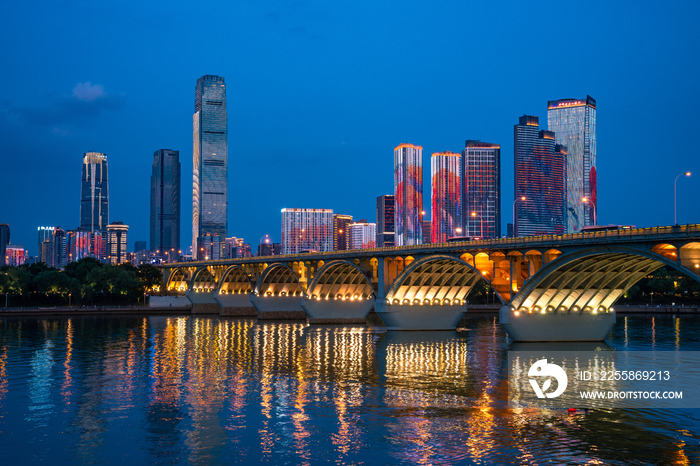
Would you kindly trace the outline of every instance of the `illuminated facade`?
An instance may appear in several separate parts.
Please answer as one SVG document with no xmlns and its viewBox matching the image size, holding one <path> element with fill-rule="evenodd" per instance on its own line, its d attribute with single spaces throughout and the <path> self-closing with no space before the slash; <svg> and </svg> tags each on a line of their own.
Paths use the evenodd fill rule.
<svg viewBox="0 0 700 466">
<path fill-rule="evenodd" d="M 350 249 L 363 249 L 376 247 L 376 223 L 354 223 L 349 225 Z"/>
<path fill-rule="evenodd" d="M 431 243 L 445 243 L 450 236 L 461 236 L 457 230 L 462 228 L 462 206 L 461 200 L 462 196 L 461 177 L 461 154 L 452 152 L 444 152 L 440 153 L 433 153 L 431 159 L 432 193 Z"/>
<path fill-rule="evenodd" d="M 523 115 L 514 129 L 515 181 L 515 236 L 548 235 L 557 235 L 564 234 L 566 230 L 566 157 L 566 148 L 555 143 L 555 135 L 552 131 L 539 130 L 538 117 Z"/>
<path fill-rule="evenodd" d="M 293 254 L 305 251 L 313 251 L 324 252 L 333 250 L 333 209 L 312 209 L 286 208 L 281 210 L 282 216 L 281 226 L 282 230 L 282 254 Z"/>
<path fill-rule="evenodd" d="M 49 226 L 38 226 L 38 251 L 37 255 L 40 262 L 43 262 L 48 265 L 50 261 L 49 257 L 50 255 L 50 249 L 48 243 L 52 241 L 52 239 L 55 227 Z"/>
<path fill-rule="evenodd" d="M 401 144 L 394 149 L 394 169 L 395 225 L 395 246 L 401 246 L 422 244 L 422 210 L 423 206 L 422 169 L 422 146 L 410 144 Z"/>
<path fill-rule="evenodd" d="M 152 166 L 150 208 L 150 240 L 151 250 L 168 251 L 173 257 L 177 257 L 180 246 L 180 171 L 179 152 L 174 150 L 162 149 L 155 152 Z"/>
<path fill-rule="evenodd" d="M 345 250 L 350 248 L 350 237 L 348 229 L 353 222 L 353 218 L 351 215 L 335 214 L 333 216 L 333 250 Z"/>
<path fill-rule="evenodd" d="M 567 233 L 574 233 L 578 231 L 584 226 L 592 225 L 596 216 L 594 210 L 598 207 L 596 161 L 597 157 L 596 128 L 596 101 L 588 95 L 585 100 L 565 99 L 548 102 L 548 130 L 555 132 L 555 142 L 566 147 L 567 151 Z M 593 201 L 586 203 L 582 202 L 584 197 Z"/>
<path fill-rule="evenodd" d="M 496 238 L 500 236 L 501 227 L 500 196 L 500 145 L 472 140 L 467 140 L 462 155 L 462 200 L 463 212 L 462 216 L 464 225 L 462 236 L 467 236 L 485 238 Z"/>
<path fill-rule="evenodd" d="M 394 195 L 382 195 L 377 198 L 377 239 L 376 241 L 377 247 L 394 247 L 395 243 L 395 230 L 394 226 L 395 206 L 395 200 Z"/>
<path fill-rule="evenodd" d="M 195 91 L 195 108 L 193 119 L 193 251 L 199 251 L 198 239 L 207 235 L 220 237 L 220 249 L 216 255 L 223 256 L 224 240 L 227 235 L 228 165 L 228 132 L 226 98 L 226 86 L 223 77 L 206 75 L 197 80 Z"/>
<path fill-rule="evenodd" d="M 73 231 L 68 231 L 66 235 L 66 249 L 68 257 L 67 262 L 77 261 L 83 258 L 88 257 L 99 259 L 107 257 L 106 250 L 106 231 L 104 234 L 100 231 L 91 231 L 87 229 L 79 228 Z"/>
<path fill-rule="evenodd" d="M 109 262 L 114 265 L 117 265 L 127 261 L 127 245 L 128 225 L 126 225 L 122 222 L 117 221 L 112 223 L 107 226 L 107 236 L 108 258 Z"/>
<path fill-rule="evenodd" d="M 81 186 L 80 227 L 94 231 L 105 231 L 109 220 L 108 183 L 108 168 L 106 155 L 102 153 L 92 152 L 84 153 L 82 169 Z"/>
<path fill-rule="evenodd" d="M 7 244 L 5 250 L 5 264 L 9 266 L 19 266 L 25 264 L 26 255 L 25 250 L 23 246 Z"/>
</svg>

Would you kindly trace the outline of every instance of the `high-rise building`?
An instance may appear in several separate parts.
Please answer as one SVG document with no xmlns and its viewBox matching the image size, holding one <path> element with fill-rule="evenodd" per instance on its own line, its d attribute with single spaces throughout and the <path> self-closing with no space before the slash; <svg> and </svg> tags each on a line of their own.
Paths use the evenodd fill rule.
<svg viewBox="0 0 700 466">
<path fill-rule="evenodd" d="M 109 222 L 108 169 L 106 154 L 95 152 L 86 152 L 83 158 L 81 185 L 80 227 L 93 231 L 106 231 L 106 227 Z"/>
<path fill-rule="evenodd" d="M 364 249 L 376 247 L 376 223 L 369 223 L 365 222 L 359 223 L 360 222 L 349 225 L 350 249 Z"/>
<path fill-rule="evenodd" d="M 108 257 L 110 264 L 117 265 L 127 261 L 127 245 L 128 225 L 125 225 L 123 222 L 117 221 L 107 225 L 108 245 Z"/>
<path fill-rule="evenodd" d="M 5 264 L 9 266 L 19 266 L 25 263 L 26 256 L 26 252 L 23 246 L 18 245 L 14 245 L 8 244 L 5 250 Z"/>
<path fill-rule="evenodd" d="M 281 255 L 281 243 L 274 243 L 272 239 L 266 234 L 261 240 L 257 252 L 257 256 L 266 256 Z"/>
<path fill-rule="evenodd" d="M 134 252 L 138 252 L 146 250 L 148 250 L 147 243 L 146 241 L 135 241 L 134 246 Z"/>
<path fill-rule="evenodd" d="M 152 166 L 150 208 L 150 240 L 151 250 L 168 251 L 170 255 L 176 256 L 180 248 L 180 172 L 179 151 L 162 149 L 155 152 Z"/>
<path fill-rule="evenodd" d="M 563 234 L 566 230 L 566 148 L 555 143 L 555 135 L 552 131 L 539 130 L 537 116 L 522 115 L 514 129 L 515 181 L 515 235 L 521 236 Z"/>
<path fill-rule="evenodd" d="M 227 220 L 228 180 L 228 128 L 226 104 L 226 87 L 223 76 L 205 75 L 197 80 L 195 91 L 195 106 L 193 120 L 193 251 L 199 251 L 198 239 L 207 235 L 219 237 L 220 251 L 216 255 L 222 255 L 228 228 Z"/>
<path fill-rule="evenodd" d="M 107 243 L 106 239 L 107 235 L 106 230 L 104 234 L 100 231 L 92 231 L 83 228 L 79 228 L 75 230 L 66 232 L 66 250 L 68 257 L 67 262 L 77 261 L 86 257 L 91 257 L 100 260 L 106 259 L 107 255 L 106 247 Z"/>
<path fill-rule="evenodd" d="M 432 243 L 445 243 L 449 237 L 461 236 L 462 220 L 461 154 L 452 152 L 442 152 L 440 153 L 433 153 L 431 158 L 432 202 L 431 233 L 430 238 Z"/>
<path fill-rule="evenodd" d="M 590 95 L 585 100 L 565 99 L 548 102 L 548 129 L 555 133 L 555 142 L 567 148 L 567 233 L 573 233 L 579 231 L 584 226 L 593 225 L 596 216 L 595 210 L 598 206 L 596 161 L 597 157 L 596 118 L 596 101 Z M 584 202 L 582 198 L 587 198 L 591 202 Z"/>
<path fill-rule="evenodd" d="M 432 242 L 431 238 L 432 224 L 432 220 L 429 220 L 423 219 L 421 223 L 422 225 L 422 233 L 423 243 L 421 244 L 431 244 Z"/>
<path fill-rule="evenodd" d="M 395 200 L 394 195 L 382 195 L 377 198 L 377 239 L 376 241 L 377 247 L 394 247 L 395 243 L 395 230 L 394 226 L 395 204 Z"/>
<path fill-rule="evenodd" d="M 0 224 L 0 264 L 6 264 L 6 248 L 10 243 L 10 228 L 8 224 Z"/>
<path fill-rule="evenodd" d="M 51 261 L 50 257 L 51 253 L 51 246 L 48 244 L 51 243 L 55 227 L 45 226 L 38 226 L 38 252 L 37 256 L 39 261 L 49 265 Z"/>
<path fill-rule="evenodd" d="M 282 211 L 282 254 L 293 254 L 305 251 L 315 251 L 322 252 L 331 251 L 333 247 L 333 209 L 312 209 L 286 208 Z"/>
<path fill-rule="evenodd" d="M 462 216 L 464 225 L 463 236 L 486 238 L 496 238 L 500 236 L 501 226 L 500 187 L 500 145 L 473 140 L 467 140 L 462 155 L 462 198 L 463 212 Z"/>
<path fill-rule="evenodd" d="M 55 227 L 53 233 L 51 245 L 52 247 L 50 261 L 51 262 L 46 264 L 57 269 L 62 269 L 68 262 L 68 257 L 66 251 L 66 231 L 59 227 Z"/>
<path fill-rule="evenodd" d="M 422 180 L 422 146 L 404 143 L 394 148 L 394 185 L 395 207 L 395 246 L 401 246 L 422 244 L 423 191 Z"/>
<path fill-rule="evenodd" d="M 350 248 L 350 238 L 348 228 L 353 222 L 353 218 L 351 215 L 337 214 L 333 214 L 333 250 L 345 250 Z"/>
</svg>

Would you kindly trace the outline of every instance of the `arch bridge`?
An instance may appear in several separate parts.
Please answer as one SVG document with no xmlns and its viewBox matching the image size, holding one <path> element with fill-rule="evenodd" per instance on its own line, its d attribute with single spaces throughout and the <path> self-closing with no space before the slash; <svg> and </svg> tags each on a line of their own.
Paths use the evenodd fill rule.
<svg viewBox="0 0 700 466">
<path fill-rule="evenodd" d="M 700 281 L 700 224 L 554 235 L 410 246 L 165 264 L 163 268 L 164 285 L 169 294 L 184 294 L 192 301 L 192 313 L 219 313 L 223 315 L 254 315 L 260 318 L 308 318 L 310 322 L 363 322 L 373 307 L 389 329 L 454 329 L 468 307 L 469 294 L 475 286 L 488 285 L 501 304 L 500 321 L 514 341 L 576 341 L 604 339 L 615 321 L 614 302 L 639 280 L 665 264 Z"/>
</svg>

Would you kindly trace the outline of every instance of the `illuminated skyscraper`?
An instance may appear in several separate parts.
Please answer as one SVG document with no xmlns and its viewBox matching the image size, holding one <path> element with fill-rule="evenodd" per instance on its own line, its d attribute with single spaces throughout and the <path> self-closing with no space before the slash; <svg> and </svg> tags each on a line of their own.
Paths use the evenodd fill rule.
<svg viewBox="0 0 700 466">
<path fill-rule="evenodd" d="M 228 131 L 226 101 L 226 88 L 223 77 L 206 75 L 197 80 L 195 91 L 195 109 L 193 117 L 193 249 L 197 255 L 200 250 L 197 245 L 198 239 L 207 235 L 220 237 L 220 251 L 216 255 L 223 258 L 227 229 L 228 139 Z"/>
<path fill-rule="evenodd" d="M 548 129 L 555 133 L 555 142 L 566 147 L 567 151 L 567 233 L 573 233 L 579 231 L 583 226 L 592 225 L 595 217 L 594 210 L 598 208 L 597 189 L 596 158 L 596 101 L 588 95 L 585 100 L 565 99 L 548 102 Z M 593 201 L 586 203 L 582 202 L 584 197 Z"/>
<path fill-rule="evenodd" d="M 472 140 L 467 140 L 462 155 L 462 189 L 463 221 L 464 225 L 463 236 L 487 238 L 496 238 L 500 236 L 501 227 L 500 194 L 500 145 Z"/>
<path fill-rule="evenodd" d="M 335 214 L 333 216 L 333 250 L 345 250 L 349 248 L 350 244 L 350 237 L 348 228 L 353 222 L 353 218 L 351 215 Z"/>
<path fill-rule="evenodd" d="M 6 248 L 10 243 L 10 228 L 8 224 L 0 224 L 0 265 L 5 264 L 6 258 Z"/>
<path fill-rule="evenodd" d="M 127 261 L 127 245 L 128 225 L 126 225 L 122 222 L 118 221 L 112 223 L 107 226 L 108 259 L 111 264 L 117 265 Z"/>
<path fill-rule="evenodd" d="M 432 210 L 431 243 L 445 243 L 449 237 L 459 236 L 462 225 L 462 205 L 461 200 L 462 196 L 461 175 L 461 154 L 452 152 L 444 152 L 440 153 L 433 153 L 431 159 L 432 191 Z"/>
<path fill-rule="evenodd" d="M 324 252 L 333 250 L 333 209 L 312 209 L 284 208 L 282 212 L 282 254 L 293 254 L 305 251 L 312 251 Z"/>
<path fill-rule="evenodd" d="M 151 186 L 150 227 L 150 240 L 151 250 L 163 251 L 163 257 L 169 259 L 178 258 L 180 246 L 180 171 L 179 152 L 166 149 L 162 149 L 155 152 L 152 167 Z"/>
<path fill-rule="evenodd" d="M 514 128 L 515 184 L 515 217 L 515 235 L 520 236 L 563 234 L 566 230 L 566 148 L 555 143 L 555 134 L 550 131 L 539 130 L 538 117 L 525 115 L 519 118 L 519 123 Z"/>
<path fill-rule="evenodd" d="M 423 206 L 422 171 L 422 146 L 410 144 L 401 144 L 394 149 L 394 185 L 395 207 L 395 246 L 401 246 L 422 244 L 422 210 Z"/>
<path fill-rule="evenodd" d="M 108 173 L 107 158 L 105 154 L 94 152 L 89 152 L 84 154 L 82 170 L 81 185 L 80 227 L 92 231 L 106 231 L 106 227 L 109 222 L 108 179 Z"/>
<path fill-rule="evenodd" d="M 363 249 L 376 247 L 376 223 L 359 222 L 349 225 L 350 249 Z"/>
<path fill-rule="evenodd" d="M 377 198 L 377 239 L 376 241 L 377 247 L 394 247 L 395 243 L 394 219 L 395 211 L 395 200 L 394 195 L 383 195 L 378 197 Z"/>
</svg>

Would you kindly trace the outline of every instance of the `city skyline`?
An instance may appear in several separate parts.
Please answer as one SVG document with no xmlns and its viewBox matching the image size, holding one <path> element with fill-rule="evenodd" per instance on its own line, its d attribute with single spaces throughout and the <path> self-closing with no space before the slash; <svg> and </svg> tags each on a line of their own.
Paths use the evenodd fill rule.
<svg viewBox="0 0 700 466">
<path fill-rule="evenodd" d="M 117 14 L 105 7 L 44 4 L 31 14 L 28 5 L 7 5 L 7 14 L 16 19 L 0 32 L 9 44 L 28 30 L 37 32 L 3 52 L 7 71 L 0 79 L 0 154 L 4 164 L 0 174 L 0 196 L 11 201 L 0 207 L 0 221 L 12 228 L 12 241 L 36 255 L 36 227 L 45 224 L 75 229 L 80 191 L 74 180 L 80 163 L 76 156 L 92 149 L 108 154 L 110 166 L 110 217 L 129 223 L 130 242 L 149 239 L 148 182 L 153 151 L 168 146 L 189 160 L 192 141 L 192 86 L 205 72 L 226 77 L 231 102 L 229 143 L 237 161 L 229 167 L 229 235 L 255 240 L 267 233 L 278 243 L 279 210 L 287 205 L 324 206 L 374 221 L 376 196 L 393 191 L 391 148 L 403 140 L 421 144 L 426 154 L 446 150 L 459 151 L 467 136 L 500 143 L 504 160 L 511 159 L 513 118 L 526 113 L 543 118 L 548 100 L 593 95 L 600 109 L 598 180 L 598 222 L 644 226 L 673 223 L 673 182 L 678 173 L 698 171 L 691 135 L 698 117 L 692 111 L 700 95 L 692 82 L 698 65 L 686 57 L 699 37 L 691 21 L 700 5 L 671 5 L 660 12 L 645 5 L 632 11 L 624 5 L 592 4 L 528 10 L 514 3 L 509 9 L 490 5 L 423 5 L 408 2 L 367 16 L 362 5 L 348 8 L 310 3 L 295 7 L 266 3 L 236 10 L 226 5 L 213 20 L 203 10 L 176 5 L 127 6 Z M 588 64 L 574 73 L 558 63 L 555 74 L 512 46 L 526 36 L 536 42 L 549 44 L 552 57 L 590 57 Z M 699 180 L 694 176 L 677 180 L 679 224 L 700 219 L 700 207 L 691 201 Z M 570 34 L 571 41 L 552 41 L 553 25 L 564 27 L 573 18 L 595 18 L 596 35 Z M 502 164 L 502 223 L 511 222 L 513 166 Z M 399 41 L 383 27 L 393 21 L 420 26 L 409 42 Z M 191 243 L 191 204 L 183 203 L 181 248 Z M 668 157 L 658 158 L 661 136 L 677 134 L 675 150 Z M 80 29 L 87 23 L 111 33 L 85 41 Z M 465 30 L 458 18 L 475 16 L 494 19 Z M 467 83 L 462 78 L 476 62 L 490 64 L 489 73 L 471 75 Z M 635 115 L 656 115 L 654 131 L 646 131 Z M 146 87 L 145 71 L 154 67 L 167 71 Z M 410 61 L 412 73 L 396 75 L 394 67 L 398 60 Z M 183 163 L 182 180 L 188 186 L 192 167 Z M 202 48 L 201 35 L 214 30 L 213 39 Z M 429 187 L 429 174 L 424 169 L 423 188 Z M 437 27 L 448 34 L 436 35 L 428 32 Z M 31 177 L 26 172 L 27 160 L 33 164 Z M 61 57 L 71 49 L 69 65 Z M 454 70 L 449 74 L 435 72 L 446 67 Z M 431 211 L 424 197 L 423 210 Z"/>
</svg>

